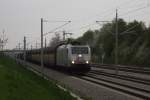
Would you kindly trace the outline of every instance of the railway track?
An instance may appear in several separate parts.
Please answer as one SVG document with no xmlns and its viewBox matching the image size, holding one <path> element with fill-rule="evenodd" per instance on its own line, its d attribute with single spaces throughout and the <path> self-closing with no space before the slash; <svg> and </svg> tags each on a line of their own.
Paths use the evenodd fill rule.
<svg viewBox="0 0 150 100">
<path fill-rule="evenodd" d="M 95 70 L 91 70 L 91 71 L 85 74 L 83 74 L 79 76 L 76 76 L 79 78 L 84 80 L 89 81 L 93 83 L 107 87 L 121 92 L 131 95 L 141 98 L 141 99 L 150 100 L 150 80 L 147 80 L 134 77 L 130 77 L 119 75 L 118 75 L 107 73 L 100 71 Z M 120 81 L 116 81 L 115 79 L 125 80 L 128 81 L 133 82 L 137 84 L 141 84 L 149 88 L 140 87 L 132 85 L 120 83 Z"/>
<path fill-rule="evenodd" d="M 121 79 L 131 81 L 138 83 L 149 85 L 150 85 L 150 80 L 149 79 L 145 79 L 133 76 L 119 75 L 114 74 L 105 72 L 103 71 L 102 71 L 93 70 L 89 72 L 92 73 L 99 75 L 104 75 L 110 77 Z"/>
<path fill-rule="evenodd" d="M 132 72 L 137 73 L 148 74 L 149 76 L 150 72 L 150 69 L 148 68 L 134 67 L 129 66 L 117 65 L 101 64 L 92 64 L 93 67 L 107 69 L 115 70 L 118 69 L 120 71 Z"/>
<path fill-rule="evenodd" d="M 130 77 L 118 75 L 117 76 L 115 75 L 103 72 L 95 71 L 93 71 L 93 70 L 89 72 L 82 76 L 77 76 L 80 78 L 84 80 L 89 81 L 93 83 L 107 87 L 124 93 L 138 97 L 142 99 L 149 100 L 150 98 L 150 80 L 146 80 L 138 78 L 132 77 Z"/>
</svg>

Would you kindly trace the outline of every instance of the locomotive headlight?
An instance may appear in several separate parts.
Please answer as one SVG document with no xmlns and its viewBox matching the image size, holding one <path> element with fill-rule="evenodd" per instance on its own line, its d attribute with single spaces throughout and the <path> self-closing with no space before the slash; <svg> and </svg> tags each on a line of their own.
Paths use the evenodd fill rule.
<svg viewBox="0 0 150 100">
<path fill-rule="evenodd" d="M 82 55 L 80 54 L 77 56 L 82 57 Z"/>
<path fill-rule="evenodd" d="M 72 65 L 73 64 L 76 62 L 72 61 Z"/>
<path fill-rule="evenodd" d="M 90 61 L 86 61 L 87 65 L 89 62 Z"/>
</svg>

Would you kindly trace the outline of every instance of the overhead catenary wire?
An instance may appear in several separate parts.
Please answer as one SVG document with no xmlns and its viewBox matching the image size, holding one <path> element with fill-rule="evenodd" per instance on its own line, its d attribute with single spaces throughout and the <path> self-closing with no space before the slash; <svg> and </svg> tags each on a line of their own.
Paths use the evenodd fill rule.
<svg viewBox="0 0 150 100">
<path fill-rule="evenodd" d="M 107 14 L 101 14 L 101 16 L 100 19 L 106 18 L 108 16 L 108 12 L 110 12 L 111 11 L 111 16 L 113 12 L 112 11 L 115 11 L 116 8 L 113 8 L 113 9 L 109 9 L 104 12 L 104 13 L 107 13 Z M 91 24 L 87 24 L 88 25 L 82 26 L 78 28 L 79 30 L 84 29 L 84 27 L 86 28 L 86 27 L 93 26 Z M 128 4 L 130 2 L 131 5 L 131 1 L 129 0 L 129 1 L 123 2 L 123 3 L 119 4 L 119 6 L 121 6 L 121 7 L 118 7 L 118 8 L 121 8 L 122 7 L 121 5 L 123 4 L 125 5 Z M 132 13 L 132 11 L 131 12 L 128 12 L 126 13 L 127 14 L 127 13 Z M 120 16 L 123 16 L 123 15 L 120 15 Z M 71 30 L 74 30 L 74 29 L 71 29 Z M 96 16 L 98 16 L 97 14 Z M 109 11 L 107 12 L 107 11 Z M 143 8 L 143 7 L 142 7 Z M 145 7 L 144 7 L 145 8 Z M 134 11 L 133 12 L 134 12 Z M 110 13 L 109 13 L 110 14 Z M 89 19 L 88 20 L 89 20 Z M 77 29 L 77 28 L 76 29 Z"/>
<path fill-rule="evenodd" d="M 115 9 L 109 9 L 104 11 L 103 13 L 101 13 L 101 16 L 100 19 L 105 18 L 106 16 L 109 16 L 110 14 L 112 14 Z M 146 6 L 142 7 L 133 10 L 135 10 L 135 12 L 131 10 L 131 11 L 125 12 L 126 13 L 120 14 L 120 16 L 124 16 L 125 15 L 125 16 L 128 15 L 128 14 L 137 12 L 138 10 L 140 10 L 140 9 L 145 9 L 146 8 Z M 81 30 L 92 26 L 92 25 L 96 25 L 93 23 L 92 24 L 88 24 L 75 29 L 75 30 Z M 54 32 L 60 28 L 64 27 L 66 25 L 66 23 L 52 30 L 52 31 L 48 32 L 43 35 L 46 36 L 47 34 Z M 53 22 L 66 22 L 66 21 L 56 21 L 56 20 L 51 20 L 47 22 L 52 22 L 53 23 Z M 125 5 L 126 3 L 129 3 L 129 0 L 120 4 L 120 5 L 124 4 Z M 71 30 L 71 31 L 73 30 L 74 31 L 74 29 Z M 147 5 L 149 5 L 149 3 Z M 98 15 L 96 15 L 97 17 Z M 112 12 L 110 13 L 110 12 Z M 89 20 L 89 18 L 88 19 Z M 131 2 L 131 1 L 130 1 Z M 130 3 L 131 4 L 131 3 Z"/>
<path fill-rule="evenodd" d="M 131 0 L 128 2 L 122 4 L 124 5 L 120 5 L 116 8 L 121 9 L 125 9 L 125 11 L 128 7 L 130 9 L 141 6 L 141 4 L 142 6 L 144 2 L 140 2 L 134 3 L 137 1 L 141 1 L 139 0 L 134 0 L 134 2 L 131 2 Z"/>
<path fill-rule="evenodd" d="M 101 18 L 105 18 L 106 16 L 108 16 L 108 12 L 111 12 L 111 15 L 113 13 L 113 10 L 115 10 L 115 8 L 114 9 L 109 9 L 103 12 L 103 14 L 101 14 L 102 17 Z M 68 23 L 66 23 L 52 30 L 52 31 L 48 32 L 43 35 L 46 36 L 47 34 L 52 33 L 56 30 L 63 27 L 63 26 L 67 25 Z M 94 25 L 94 24 L 88 24 L 88 25 L 85 25 L 78 28 L 76 28 L 76 30 L 78 29 L 78 30 L 81 30 L 88 27 Z M 54 20 L 51 20 L 47 22 L 52 22 L 53 23 L 53 22 L 66 22 L 66 21 L 57 21 L 56 20 L 54 21 Z M 127 1 L 120 4 L 119 4 L 121 6 L 123 4 L 125 5 L 126 3 L 129 3 L 129 1 Z M 96 16 L 100 15 L 100 14 L 97 14 Z M 74 30 L 74 29 L 71 29 L 71 30 Z M 105 15 L 104 13 L 106 13 Z M 131 3 L 130 3 L 131 4 Z M 110 13 L 109 14 L 110 14 Z M 89 19 L 89 18 L 88 18 Z M 71 22 L 71 21 L 70 21 Z"/>
<path fill-rule="evenodd" d="M 96 23 L 94 22 L 89 24 L 88 24 L 80 27 L 68 30 L 66 31 L 71 31 L 71 32 L 83 30 L 83 29 L 96 25 Z"/>
<path fill-rule="evenodd" d="M 121 16 L 125 16 L 131 13 L 134 13 L 138 11 L 142 10 L 146 8 L 149 8 L 150 6 L 150 5 L 145 5 L 147 6 L 140 7 L 129 11 L 119 15 Z"/>
<path fill-rule="evenodd" d="M 69 22 L 70 23 L 72 21 L 67 21 L 55 20 L 46 20 L 46 22 L 55 23 L 65 22 Z"/>
<path fill-rule="evenodd" d="M 78 20 L 76 20 L 77 22 L 82 21 L 86 19 L 88 20 L 93 18 L 96 17 L 103 17 L 101 19 L 105 18 L 107 16 L 112 15 L 110 14 L 114 13 L 115 9 L 116 11 L 116 6 L 112 8 L 110 8 L 99 13 L 94 15 L 95 16 L 91 16 L 83 19 L 84 18 L 82 18 Z M 121 5 L 121 8 L 123 4 L 124 5 L 126 6 L 132 3 L 131 0 L 129 0 L 124 2 L 123 2 L 119 4 L 118 4 L 117 8 L 120 8 Z M 134 1 L 134 3 L 135 3 L 135 2 Z M 74 22 L 75 22 L 75 21 L 74 20 Z"/>
<path fill-rule="evenodd" d="M 55 28 L 52 30 L 42 35 L 44 36 L 48 35 L 47 34 L 55 32 L 56 30 L 61 28 L 67 25 L 68 24 L 72 22 L 70 21 L 69 21 L 64 24 Z"/>
<path fill-rule="evenodd" d="M 133 10 L 120 15 L 121 16 L 125 15 L 126 13 L 126 15 L 135 11 L 139 11 L 138 10 L 146 8 L 146 6 L 142 7 L 139 7 L 141 8 L 135 9 Z M 87 24 L 89 25 L 85 25 L 78 28 L 76 28 L 76 30 L 82 30 L 83 29 L 91 26 L 95 24 Z M 71 30 L 68 31 L 75 31 L 75 29 L 71 29 Z M 101 15 L 104 17 L 106 17 L 107 15 L 104 16 L 104 14 Z M 51 33 L 53 32 L 51 31 L 45 34 Z M 124 3 L 126 3 L 130 2 L 128 1 L 126 2 Z M 125 4 L 123 3 L 119 5 Z M 111 8 L 110 11 L 112 10 Z M 53 21 L 52 20 L 52 22 L 53 22 Z M 63 25 L 62 26 L 63 28 Z M 57 31 L 57 28 L 56 29 Z M 55 30 L 55 29 L 54 28 L 54 30 Z"/>
<path fill-rule="evenodd" d="M 141 24 L 142 23 L 139 23 L 135 25 L 124 31 L 119 34 L 122 35 L 126 33 L 130 32 L 130 30 L 131 30 L 137 26 Z"/>
<path fill-rule="evenodd" d="M 55 31 L 61 28 L 70 23 L 72 22 L 70 21 L 53 21 L 55 20 L 51 21 L 47 21 L 46 19 L 46 22 L 66 22 L 66 23 L 60 26 L 55 28 L 49 32 L 45 33 L 44 36 L 50 33 L 61 32 L 63 31 Z M 31 40 L 33 41 L 28 42 L 28 44 L 32 44 L 35 40 Z M 39 37 L 34 38 L 37 40 L 39 40 L 40 39 L 40 35 Z M 32 34 L 33 34 L 33 33 L 32 32 Z M 27 37 L 28 37 L 28 36 L 27 35 Z"/>
</svg>

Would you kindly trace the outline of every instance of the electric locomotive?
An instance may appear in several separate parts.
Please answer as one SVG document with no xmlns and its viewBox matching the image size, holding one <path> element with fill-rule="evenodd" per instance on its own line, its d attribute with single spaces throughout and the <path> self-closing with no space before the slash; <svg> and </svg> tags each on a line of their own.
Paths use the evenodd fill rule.
<svg viewBox="0 0 150 100">
<path fill-rule="evenodd" d="M 62 45 L 58 47 L 56 53 L 57 51 L 56 55 L 57 53 L 56 57 L 57 55 L 56 60 L 56 64 L 59 66 L 65 66 L 69 68 L 76 68 L 76 69 L 80 68 L 78 69 L 82 68 L 89 69 L 90 67 L 91 54 L 90 47 L 87 45 L 76 45 L 68 44 L 66 45 Z"/>
<path fill-rule="evenodd" d="M 48 67 L 67 68 L 65 69 L 81 69 L 85 70 L 90 69 L 91 53 L 90 47 L 87 45 L 83 45 L 75 44 L 77 45 L 73 44 L 63 43 L 56 46 L 50 47 L 48 47 L 43 49 L 44 52 L 43 57 L 43 61 L 44 65 L 46 65 Z M 36 50 L 38 49 L 34 50 L 28 50 L 26 53 L 26 60 L 32 62 L 34 62 L 40 64 L 41 60 L 41 51 L 40 49 Z"/>
</svg>

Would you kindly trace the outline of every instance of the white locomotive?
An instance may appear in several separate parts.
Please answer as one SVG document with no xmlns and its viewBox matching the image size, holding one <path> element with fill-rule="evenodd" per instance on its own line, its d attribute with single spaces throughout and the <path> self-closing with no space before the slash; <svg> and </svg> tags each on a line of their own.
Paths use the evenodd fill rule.
<svg viewBox="0 0 150 100">
<path fill-rule="evenodd" d="M 83 67 L 87 68 L 91 66 L 89 66 L 91 59 L 91 51 L 89 46 L 87 45 L 74 45 L 68 44 L 66 45 L 62 45 L 58 47 L 56 53 L 57 51 L 56 55 L 57 53 L 56 58 L 56 64 L 59 66 L 74 67 L 85 68 Z"/>
<path fill-rule="evenodd" d="M 53 47 L 49 47 L 44 49 L 43 60 L 44 65 L 46 65 L 48 67 L 67 68 L 68 69 L 88 69 L 88 70 L 90 69 L 91 53 L 90 47 L 87 45 L 76 45 L 63 43 Z M 32 62 L 40 64 L 41 60 L 41 50 L 39 49 L 35 49 L 37 50 L 28 50 L 26 53 L 26 60 Z M 23 59 L 23 53 L 19 53 L 21 54 L 18 54 L 18 58 Z"/>
</svg>

